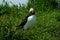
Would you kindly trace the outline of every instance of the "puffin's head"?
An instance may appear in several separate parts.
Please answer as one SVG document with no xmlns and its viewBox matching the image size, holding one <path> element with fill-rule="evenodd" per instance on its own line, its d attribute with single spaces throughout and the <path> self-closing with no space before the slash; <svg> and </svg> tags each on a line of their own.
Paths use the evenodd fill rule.
<svg viewBox="0 0 60 40">
<path fill-rule="evenodd" d="M 35 9 L 34 8 L 30 8 L 29 13 L 31 14 L 35 14 Z"/>
</svg>

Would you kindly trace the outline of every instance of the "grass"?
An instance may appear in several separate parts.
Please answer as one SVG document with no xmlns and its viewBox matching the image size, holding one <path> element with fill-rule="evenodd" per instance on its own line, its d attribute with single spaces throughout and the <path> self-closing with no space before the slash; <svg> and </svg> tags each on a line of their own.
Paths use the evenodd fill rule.
<svg viewBox="0 0 60 40">
<path fill-rule="evenodd" d="M 54 8 L 50 9 L 49 7 L 49 9 L 45 11 L 38 9 L 40 10 L 36 11 L 36 14 L 35 14 L 37 18 L 36 21 L 37 22 L 33 25 L 32 29 L 30 29 L 25 31 L 21 29 L 19 30 L 15 30 L 17 25 L 19 25 L 24 18 L 28 15 L 28 12 L 29 8 L 24 8 L 20 7 L 19 9 L 15 6 L 11 7 L 7 6 L 2 6 L 3 9 L 0 8 L 3 13 L 0 15 L 0 40 L 60 40 L 60 13 L 59 9 L 52 9 Z M 0 5 L 0 7 L 1 7 L 1 6 Z M 7 7 L 8 7 L 8 8 L 7 9 Z"/>
</svg>

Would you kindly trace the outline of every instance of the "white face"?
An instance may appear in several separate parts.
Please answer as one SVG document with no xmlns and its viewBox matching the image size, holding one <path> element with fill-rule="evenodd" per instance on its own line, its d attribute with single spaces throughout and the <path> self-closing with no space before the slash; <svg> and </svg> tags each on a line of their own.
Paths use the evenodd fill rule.
<svg viewBox="0 0 60 40">
<path fill-rule="evenodd" d="M 35 10 L 32 8 L 30 8 L 29 12 L 33 11 L 32 12 Z"/>
</svg>

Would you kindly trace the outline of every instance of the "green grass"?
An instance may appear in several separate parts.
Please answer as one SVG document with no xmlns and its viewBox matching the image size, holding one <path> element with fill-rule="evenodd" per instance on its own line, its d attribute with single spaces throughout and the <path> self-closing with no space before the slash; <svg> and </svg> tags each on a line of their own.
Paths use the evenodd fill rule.
<svg viewBox="0 0 60 40">
<path fill-rule="evenodd" d="M 10 7 L 6 5 L 7 6 L 2 6 L 3 9 L 0 8 L 3 13 L 0 15 L 0 40 L 60 40 L 60 33 L 59 35 L 60 29 L 60 10 L 58 9 L 49 8 L 49 7 L 46 9 L 47 8 L 43 8 L 42 10 L 37 8 L 36 10 L 36 14 L 35 14 L 37 18 L 36 21 L 36 22 L 32 27 L 31 29 L 27 30 L 25 30 L 25 31 L 21 29 L 19 30 L 15 30 L 17 25 L 19 25 L 24 18 L 28 15 L 28 12 L 29 8 L 24 8 L 20 7 L 19 10 L 16 6 Z M 47 10 L 44 11 L 43 9 L 45 9 Z M 0 7 L 1 7 L 1 6 L 0 5 Z M 37 11 L 37 9 L 38 9 L 38 10 Z"/>
</svg>

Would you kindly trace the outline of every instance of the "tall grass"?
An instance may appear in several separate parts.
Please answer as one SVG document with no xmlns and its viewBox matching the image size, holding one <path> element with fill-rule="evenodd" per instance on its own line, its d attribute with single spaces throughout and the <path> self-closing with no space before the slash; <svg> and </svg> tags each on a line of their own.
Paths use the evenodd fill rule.
<svg viewBox="0 0 60 40">
<path fill-rule="evenodd" d="M 37 0 L 35 3 L 31 4 L 28 3 L 28 4 L 27 8 L 21 7 L 19 8 L 16 6 L 9 7 L 8 5 L 3 6 L 2 4 L 0 7 L 0 13 L 1 11 L 0 18 L 0 40 L 60 40 L 60 13 L 59 9 L 55 8 L 53 9 L 50 4 L 50 1 L 46 0 L 46 1 L 41 0 Z M 34 7 L 36 10 L 36 14 L 35 14 L 37 18 L 36 22 L 33 26 L 32 29 L 27 30 L 25 31 L 21 29 L 20 30 L 16 30 L 16 26 L 20 24 L 23 19 L 28 15 L 28 11 L 30 7 Z M 47 5 L 47 3 L 48 3 L 48 4 Z"/>
</svg>

